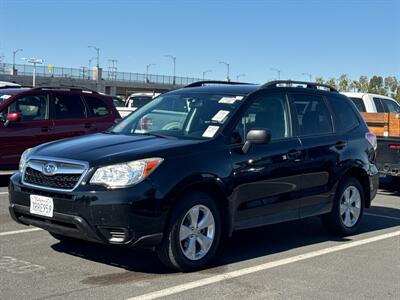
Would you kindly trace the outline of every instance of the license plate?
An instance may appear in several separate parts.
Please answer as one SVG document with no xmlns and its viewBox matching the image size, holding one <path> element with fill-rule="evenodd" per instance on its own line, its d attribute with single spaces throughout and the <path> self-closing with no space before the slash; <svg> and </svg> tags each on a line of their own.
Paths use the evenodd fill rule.
<svg viewBox="0 0 400 300">
<path fill-rule="evenodd" d="M 33 214 L 49 217 L 53 217 L 53 210 L 54 206 L 53 203 L 53 199 L 49 197 L 47 197 L 36 195 L 30 195 L 30 213 Z"/>
</svg>

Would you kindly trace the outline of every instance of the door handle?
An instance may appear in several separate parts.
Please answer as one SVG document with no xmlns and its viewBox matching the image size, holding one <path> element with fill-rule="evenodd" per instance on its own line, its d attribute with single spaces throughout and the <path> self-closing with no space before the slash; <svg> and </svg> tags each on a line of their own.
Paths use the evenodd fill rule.
<svg viewBox="0 0 400 300">
<path fill-rule="evenodd" d="M 343 141 L 339 141 L 335 144 L 335 148 L 339 150 L 341 150 L 347 146 L 347 142 Z"/>
<path fill-rule="evenodd" d="M 303 159 L 303 152 L 301 150 L 297 150 L 293 149 L 287 153 L 287 158 L 292 161 L 297 162 L 302 161 Z"/>
<path fill-rule="evenodd" d="M 44 132 L 49 132 L 50 131 L 50 127 L 46 127 L 48 126 L 44 127 L 41 127 L 41 131 Z"/>
</svg>

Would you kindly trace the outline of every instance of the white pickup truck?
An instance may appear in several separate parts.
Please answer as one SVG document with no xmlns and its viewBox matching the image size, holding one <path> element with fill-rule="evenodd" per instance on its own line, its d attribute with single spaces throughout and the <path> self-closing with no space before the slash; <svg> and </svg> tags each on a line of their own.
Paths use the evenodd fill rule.
<svg viewBox="0 0 400 300">
<path fill-rule="evenodd" d="M 127 116 L 134 111 L 140 107 L 148 103 L 153 99 L 159 95 L 161 94 L 159 93 L 134 93 L 129 96 L 125 102 L 125 106 L 123 107 L 117 107 L 117 109 L 121 116 L 123 118 Z"/>
<path fill-rule="evenodd" d="M 377 153 L 377 166 L 382 177 L 391 176 L 400 181 L 400 107 L 399 103 L 390 97 L 368 93 L 343 93 L 353 101 L 361 113 L 371 131 L 377 135 L 378 146 Z"/>
</svg>

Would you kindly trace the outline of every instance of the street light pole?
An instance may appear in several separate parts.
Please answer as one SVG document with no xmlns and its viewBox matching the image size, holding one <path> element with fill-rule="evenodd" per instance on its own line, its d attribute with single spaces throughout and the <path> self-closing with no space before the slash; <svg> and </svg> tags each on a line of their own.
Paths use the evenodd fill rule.
<svg viewBox="0 0 400 300">
<path fill-rule="evenodd" d="M 100 48 L 99 48 L 95 46 L 88 46 L 88 48 L 94 48 L 92 49 L 96 50 L 97 54 L 97 68 L 99 68 L 99 56 Z"/>
<path fill-rule="evenodd" d="M 149 83 L 149 78 L 148 77 L 149 73 L 149 69 L 151 66 L 155 66 L 155 64 L 151 63 L 153 64 L 150 64 L 146 65 L 146 83 Z"/>
<path fill-rule="evenodd" d="M 16 55 L 18 52 L 22 52 L 24 50 L 22 49 L 17 49 L 13 51 L 13 73 L 12 75 L 16 74 L 15 73 L 15 59 Z"/>
<path fill-rule="evenodd" d="M 302 75 L 310 77 L 309 78 L 309 82 L 312 82 L 312 74 L 308 73 L 302 73 Z"/>
<path fill-rule="evenodd" d="M 202 72 L 203 76 L 202 75 L 203 82 L 205 79 L 205 75 L 208 73 L 212 72 L 212 70 L 206 70 Z"/>
<path fill-rule="evenodd" d="M 36 83 L 36 65 L 39 64 L 43 64 L 44 60 L 42 59 L 32 58 L 28 59 L 26 58 L 21 58 L 24 60 L 29 63 L 33 64 L 33 87 L 35 87 Z"/>
<path fill-rule="evenodd" d="M 229 83 L 230 81 L 230 76 L 229 78 L 230 68 L 230 64 L 226 62 L 222 61 L 218 62 L 221 64 L 224 64 L 227 68 L 227 78 L 226 78 Z"/>
<path fill-rule="evenodd" d="M 165 55 L 165 57 L 170 58 L 173 60 L 173 85 L 175 85 L 176 81 L 176 57 L 171 55 Z"/>
<path fill-rule="evenodd" d="M 242 77 L 246 76 L 246 74 L 240 74 L 236 76 L 236 80 L 239 81 L 239 78 Z"/>
<path fill-rule="evenodd" d="M 88 77 L 89 80 L 91 75 L 92 77 L 93 75 L 94 74 L 90 75 L 90 73 L 92 70 L 91 69 L 91 65 L 93 60 L 97 58 L 95 57 L 91 57 L 93 58 L 89 59 L 89 63 L 88 70 L 89 68 Z"/>
<path fill-rule="evenodd" d="M 278 80 L 280 80 L 280 78 L 281 70 L 276 68 L 269 68 L 272 70 L 277 72 L 278 76 Z"/>
</svg>

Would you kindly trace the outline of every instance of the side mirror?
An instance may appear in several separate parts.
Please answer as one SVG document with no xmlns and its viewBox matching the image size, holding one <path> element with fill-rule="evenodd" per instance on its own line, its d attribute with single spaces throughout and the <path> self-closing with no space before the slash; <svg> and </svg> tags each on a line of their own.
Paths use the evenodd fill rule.
<svg viewBox="0 0 400 300">
<path fill-rule="evenodd" d="M 17 122 L 21 120 L 21 114 L 18 112 L 10 112 L 12 113 L 8 113 L 6 119 L 6 125 L 5 123 L 6 127 L 10 122 Z"/>
<path fill-rule="evenodd" d="M 268 144 L 271 140 L 271 134 L 270 130 L 262 129 L 254 129 L 249 131 L 247 135 L 245 144 L 244 144 L 242 149 L 243 153 L 247 153 L 249 150 L 252 144 Z"/>
</svg>

